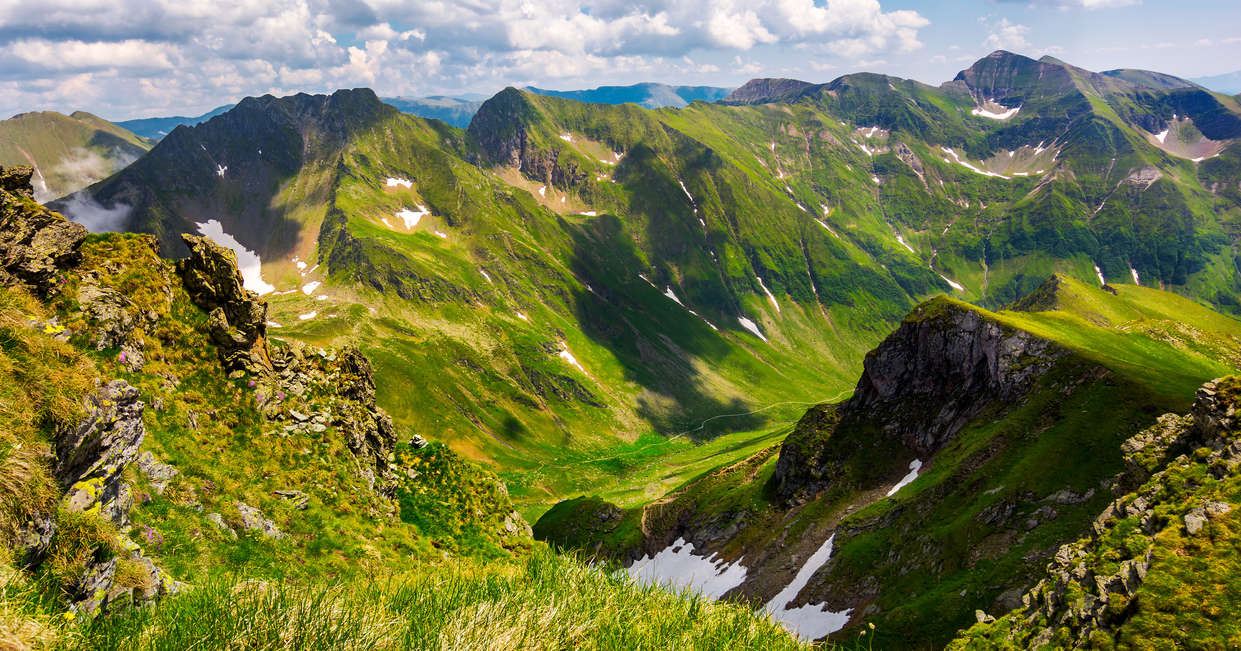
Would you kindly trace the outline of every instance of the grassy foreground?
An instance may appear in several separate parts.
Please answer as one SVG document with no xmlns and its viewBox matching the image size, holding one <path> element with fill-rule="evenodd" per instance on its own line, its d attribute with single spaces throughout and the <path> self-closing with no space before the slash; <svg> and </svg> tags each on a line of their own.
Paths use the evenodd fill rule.
<svg viewBox="0 0 1241 651">
<path fill-rule="evenodd" d="M 0 580 L 0 623 L 11 630 L 0 636 L 0 648 L 115 649 L 597 649 L 806 649 L 776 624 L 745 607 L 633 584 L 624 574 L 612 575 L 542 548 L 516 564 L 460 562 L 415 568 L 405 575 L 377 581 L 311 585 L 238 580 L 212 582 L 167 599 L 150 608 L 129 610 L 87 622 L 45 612 L 35 588 L 16 575 Z"/>
</svg>

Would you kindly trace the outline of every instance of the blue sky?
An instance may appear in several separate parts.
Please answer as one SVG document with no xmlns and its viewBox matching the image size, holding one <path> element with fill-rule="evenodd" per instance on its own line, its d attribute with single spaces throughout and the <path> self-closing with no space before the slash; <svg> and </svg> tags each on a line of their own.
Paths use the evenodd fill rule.
<svg viewBox="0 0 1241 651">
<path fill-rule="evenodd" d="M 1241 3 L 1236 0 L 1087 0 L 915 2 L 911 0 L 393 0 L 0 0 L 0 48 L 6 64 L 0 70 L 0 115 L 32 110 L 88 110 L 112 119 L 201 112 L 251 94 L 329 91 L 341 87 L 370 86 L 382 95 L 492 93 L 507 85 L 578 88 L 643 81 L 734 86 L 756 76 L 787 76 L 821 82 L 864 69 L 938 84 L 994 49 L 1007 49 L 1036 57 L 1049 54 L 1088 69 L 1140 67 L 1188 77 L 1225 73 L 1241 67 Z"/>
</svg>

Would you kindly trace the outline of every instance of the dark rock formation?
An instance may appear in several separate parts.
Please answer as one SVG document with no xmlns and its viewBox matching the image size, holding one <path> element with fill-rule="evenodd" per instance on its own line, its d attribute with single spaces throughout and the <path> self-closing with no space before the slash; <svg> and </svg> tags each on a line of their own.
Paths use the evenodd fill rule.
<svg viewBox="0 0 1241 651">
<path fill-rule="evenodd" d="M 821 406 L 810 410 L 783 444 L 770 485 L 777 496 L 787 501 L 800 502 L 827 487 L 846 458 L 857 452 L 858 440 L 842 440 L 838 433 L 847 430 L 874 432 L 864 444 L 885 446 L 889 452 L 903 451 L 903 459 L 891 459 L 898 464 L 930 456 L 973 419 L 986 410 L 1015 403 L 1066 351 L 1049 341 L 993 322 L 971 307 L 939 297 L 917 307 L 895 332 L 866 356 L 862 376 L 851 398 L 838 408 Z"/>
<path fill-rule="evenodd" d="M 908 449 L 921 456 L 934 452 L 971 419 L 995 401 L 1010 402 L 1020 397 L 1065 351 L 1048 340 L 992 322 L 973 309 L 941 298 L 921 305 L 882 344 L 866 356 L 863 375 L 851 399 L 843 407 L 842 420 L 861 419 L 881 423 L 885 433 L 899 437 Z"/>
<path fill-rule="evenodd" d="M 56 443 L 56 477 L 66 489 L 65 504 L 69 510 L 79 512 L 96 512 L 119 525 L 127 524 L 129 508 L 132 502 L 128 486 L 121 479 L 121 472 L 138 457 L 138 450 L 145 436 L 142 414 L 145 406 L 138 398 L 138 389 L 120 379 L 105 385 L 86 399 L 87 416 L 74 430 L 58 435 Z"/>
<path fill-rule="evenodd" d="M 88 232 L 84 227 L 40 206 L 32 200 L 33 190 L 31 183 L 32 168 L 24 167 L 0 168 L 0 282 L 7 284 L 23 284 L 43 295 L 53 292 L 63 281 L 63 271 L 74 264 L 79 256 L 79 249 Z"/>
<path fill-rule="evenodd" d="M 257 375 L 270 374 L 271 366 L 266 340 L 267 303 L 254 292 L 244 288 L 242 276 L 236 265 L 236 256 L 232 250 L 219 246 L 206 237 L 183 235 L 182 239 L 190 251 L 189 257 L 178 261 L 177 267 L 187 291 L 196 304 L 209 314 L 209 328 L 212 339 L 219 347 L 223 364 L 228 371 L 244 371 Z"/>
</svg>

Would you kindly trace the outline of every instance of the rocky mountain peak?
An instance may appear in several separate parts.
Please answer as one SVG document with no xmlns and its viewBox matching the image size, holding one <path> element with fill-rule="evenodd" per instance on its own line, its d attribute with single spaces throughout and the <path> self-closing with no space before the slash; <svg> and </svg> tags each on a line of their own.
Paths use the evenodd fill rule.
<svg viewBox="0 0 1241 651">
<path fill-rule="evenodd" d="M 724 98 L 720 103 L 731 104 L 756 104 L 768 102 L 799 92 L 814 85 L 809 82 L 799 80 L 782 78 L 756 78 L 747 82 Z"/>
<path fill-rule="evenodd" d="M 1025 56 L 998 49 L 967 68 L 959 72 L 953 81 L 964 82 L 976 99 L 983 101 L 994 101 L 1005 106 L 1019 106 L 1031 95 L 1062 92 L 1073 87 L 1071 76 L 1063 63 L 1053 60 L 1035 60 Z"/>
</svg>

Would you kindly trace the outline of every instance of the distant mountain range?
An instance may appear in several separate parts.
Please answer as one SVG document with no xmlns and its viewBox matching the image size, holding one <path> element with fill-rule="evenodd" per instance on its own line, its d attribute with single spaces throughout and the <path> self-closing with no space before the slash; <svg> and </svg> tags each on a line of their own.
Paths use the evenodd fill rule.
<svg viewBox="0 0 1241 651">
<path fill-rule="evenodd" d="M 1192 81 L 1213 91 L 1235 95 L 1241 94 L 1241 70 L 1233 72 L 1217 75 L 1194 78 Z"/>
<path fill-rule="evenodd" d="M 234 105 L 230 104 L 218 107 L 204 114 L 194 117 L 179 116 L 146 118 L 121 121 L 117 122 L 117 125 L 145 138 L 158 141 L 178 126 L 183 124 L 190 126 L 196 125 L 206 121 L 231 109 Z"/>
<path fill-rule="evenodd" d="M 716 101 L 728 95 L 732 89 L 706 86 L 675 86 L 659 83 L 641 83 L 628 86 L 606 86 L 585 90 L 550 90 L 526 86 L 525 90 L 536 94 L 571 99 L 588 103 L 612 104 L 635 103 L 646 108 L 683 107 L 694 101 Z M 421 117 L 440 120 L 460 128 L 466 127 L 487 96 L 478 94 L 466 94 L 461 96 L 385 97 L 380 100 L 403 112 Z M 231 109 L 235 105 L 225 105 L 197 117 L 174 116 L 138 119 L 121 121 L 116 124 L 140 136 L 154 140 L 160 140 L 179 125 L 195 126 Z"/>
</svg>

